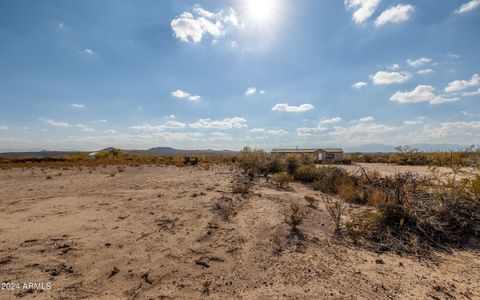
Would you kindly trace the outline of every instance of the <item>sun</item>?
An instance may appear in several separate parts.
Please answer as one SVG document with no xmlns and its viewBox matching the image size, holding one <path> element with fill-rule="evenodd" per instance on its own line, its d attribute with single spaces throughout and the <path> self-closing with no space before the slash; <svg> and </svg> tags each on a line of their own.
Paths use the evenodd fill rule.
<svg viewBox="0 0 480 300">
<path fill-rule="evenodd" d="M 247 19 L 250 22 L 256 25 L 266 25 L 270 24 L 275 21 L 278 13 L 279 5 L 280 0 L 246 0 L 245 7 Z"/>
</svg>

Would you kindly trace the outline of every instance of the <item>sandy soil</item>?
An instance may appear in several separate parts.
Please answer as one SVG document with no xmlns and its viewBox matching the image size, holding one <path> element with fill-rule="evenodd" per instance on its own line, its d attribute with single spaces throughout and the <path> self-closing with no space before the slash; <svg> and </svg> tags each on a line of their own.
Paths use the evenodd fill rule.
<svg viewBox="0 0 480 300">
<path fill-rule="evenodd" d="M 480 255 L 467 251 L 456 251 L 453 255 L 439 254 L 437 261 L 423 261 L 390 253 L 379 254 L 353 246 L 346 239 L 333 235 L 333 226 L 321 203 L 317 209 L 309 208 L 303 200 L 304 194 L 322 196 L 299 184 L 293 184 L 290 191 L 278 190 L 263 181 L 255 184 L 254 195 L 243 199 L 228 193 L 233 171 L 225 167 L 215 165 L 208 170 L 202 167 L 126 167 L 124 172 L 118 172 L 115 166 L 104 168 L 76 170 L 26 169 L 0 170 L 0 207 L 3 215 L 0 221 L 0 282 L 24 283 L 33 282 L 53 285 L 50 290 L 27 289 L 0 290 L 0 299 L 162 299 L 196 299 L 200 298 L 223 299 L 407 299 L 480 299 Z M 303 242 L 287 242 L 288 228 L 281 222 L 291 200 L 300 203 L 308 212 L 308 217 L 300 228 L 306 237 Z M 285 250 L 279 255 L 274 253 L 274 232 L 278 233 Z M 229 220 L 222 218 L 219 208 L 227 205 L 233 213 Z M 208 296 L 205 286 L 210 281 Z M 361 208 L 352 206 L 350 211 Z"/>
</svg>

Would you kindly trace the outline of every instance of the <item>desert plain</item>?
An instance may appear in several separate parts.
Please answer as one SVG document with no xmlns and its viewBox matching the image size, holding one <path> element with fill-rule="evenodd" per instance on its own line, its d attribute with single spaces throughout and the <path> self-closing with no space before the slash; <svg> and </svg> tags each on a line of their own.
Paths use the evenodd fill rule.
<svg viewBox="0 0 480 300">
<path fill-rule="evenodd" d="M 80 167 L 64 169 L 17 168 L 0 171 L 0 278 L 2 283 L 50 283 L 50 289 L 1 289 L 0 299 L 282 299 L 480 299 L 480 254 L 473 249 L 457 249 L 452 253 L 438 252 L 433 259 L 422 259 L 414 256 L 373 250 L 355 245 L 345 233 L 336 234 L 322 202 L 315 208 L 309 207 L 303 198 L 306 194 L 322 199 L 322 194 L 302 184 L 292 183 L 289 189 L 282 190 L 261 178 L 256 180 L 250 196 L 231 194 L 231 184 L 236 170 L 228 166 L 215 164 L 183 167 L 171 166 L 130 166 Z M 291 202 L 298 203 L 307 213 L 304 223 L 299 226 L 303 239 L 290 239 L 288 226 L 282 222 Z M 361 205 L 348 204 L 348 211 L 361 211 Z M 283 251 L 276 251 L 280 244 Z"/>
</svg>

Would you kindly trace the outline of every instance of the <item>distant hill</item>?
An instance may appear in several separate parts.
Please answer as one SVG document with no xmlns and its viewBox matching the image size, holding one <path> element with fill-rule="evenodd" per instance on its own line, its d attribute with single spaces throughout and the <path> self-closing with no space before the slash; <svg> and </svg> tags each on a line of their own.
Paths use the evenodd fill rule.
<svg viewBox="0 0 480 300">
<path fill-rule="evenodd" d="M 396 152 L 395 147 L 397 147 L 392 145 L 378 144 L 367 144 L 362 146 L 352 147 L 346 147 L 344 150 L 347 152 L 360 152 L 365 153 L 386 152 Z M 463 149 L 468 145 L 452 144 L 410 144 L 409 147 L 417 149 L 421 151 L 455 151 Z"/>
<path fill-rule="evenodd" d="M 177 149 L 169 147 L 154 147 L 156 148 L 151 148 L 147 150 L 143 150 L 139 151 L 137 150 L 134 152 L 140 152 L 153 154 L 165 156 L 186 155 L 219 155 L 232 154 L 236 153 L 236 151 L 226 150 L 214 150 L 210 149 L 204 150 L 185 150 Z"/>
</svg>

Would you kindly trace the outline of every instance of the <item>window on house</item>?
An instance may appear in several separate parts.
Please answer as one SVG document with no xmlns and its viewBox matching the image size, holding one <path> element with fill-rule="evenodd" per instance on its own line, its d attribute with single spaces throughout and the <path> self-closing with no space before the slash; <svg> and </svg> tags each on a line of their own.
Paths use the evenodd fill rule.
<svg viewBox="0 0 480 300">
<path fill-rule="evenodd" d="M 330 159 L 334 159 L 334 154 L 332 153 L 327 153 L 326 155 L 326 159 L 329 160 Z"/>
</svg>

